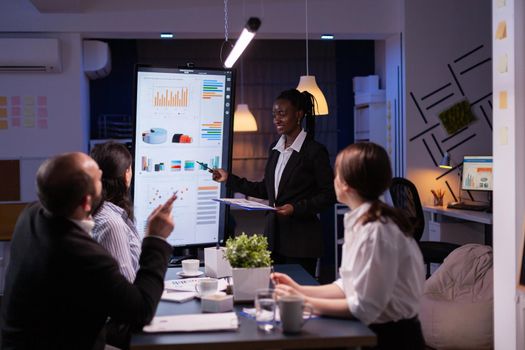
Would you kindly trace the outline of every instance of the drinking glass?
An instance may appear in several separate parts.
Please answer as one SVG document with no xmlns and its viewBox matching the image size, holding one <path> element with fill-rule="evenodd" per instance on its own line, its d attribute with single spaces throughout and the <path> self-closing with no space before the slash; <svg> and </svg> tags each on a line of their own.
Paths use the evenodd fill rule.
<svg viewBox="0 0 525 350">
<path fill-rule="evenodd" d="M 273 289 L 257 289 L 255 297 L 256 319 L 258 329 L 263 330 L 261 331 L 269 332 L 273 330 L 275 325 L 275 320 L 276 302 Z"/>
</svg>

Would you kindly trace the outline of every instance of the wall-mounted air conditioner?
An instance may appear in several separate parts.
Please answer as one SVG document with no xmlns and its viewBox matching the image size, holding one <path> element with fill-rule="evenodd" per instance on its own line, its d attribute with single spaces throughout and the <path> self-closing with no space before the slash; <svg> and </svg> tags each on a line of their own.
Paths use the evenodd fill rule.
<svg viewBox="0 0 525 350">
<path fill-rule="evenodd" d="M 59 40 L 55 38 L 0 38 L 0 72 L 61 72 L 62 68 Z"/>
<path fill-rule="evenodd" d="M 104 42 L 95 40 L 83 40 L 83 62 L 85 74 L 92 80 L 106 77 L 111 71 L 111 57 L 108 44 Z"/>
</svg>

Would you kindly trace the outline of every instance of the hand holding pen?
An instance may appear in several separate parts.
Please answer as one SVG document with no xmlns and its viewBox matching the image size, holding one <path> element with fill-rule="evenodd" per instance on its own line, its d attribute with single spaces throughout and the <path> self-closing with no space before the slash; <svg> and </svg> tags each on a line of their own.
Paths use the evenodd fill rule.
<svg viewBox="0 0 525 350">
<path fill-rule="evenodd" d="M 207 172 L 213 173 L 214 171 L 213 169 L 209 168 L 207 164 L 199 161 L 196 161 L 196 163 L 200 165 L 203 169 L 209 171 Z"/>
<path fill-rule="evenodd" d="M 197 161 L 196 162 L 209 172 L 212 173 L 212 179 L 215 181 L 219 182 L 223 182 L 227 181 L 229 173 L 224 170 L 225 169 L 217 168 L 211 169 L 204 163 Z"/>
</svg>

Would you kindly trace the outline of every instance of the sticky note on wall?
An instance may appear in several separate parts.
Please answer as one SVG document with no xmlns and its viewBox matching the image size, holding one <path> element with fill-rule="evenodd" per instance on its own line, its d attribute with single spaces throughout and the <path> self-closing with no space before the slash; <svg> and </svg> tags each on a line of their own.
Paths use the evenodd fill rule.
<svg viewBox="0 0 525 350">
<path fill-rule="evenodd" d="M 506 0 L 496 0 L 496 6 L 499 8 L 505 7 L 506 3 Z"/>
<path fill-rule="evenodd" d="M 507 35 L 506 24 L 506 22 L 504 21 L 500 21 L 497 26 L 496 33 L 496 39 L 502 40 L 500 39 L 505 39 Z"/>
<path fill-rule="evenodd" d="M 508 96 L 507 91 L 501 91 L 499 94 L 499 108 L 502 109 L 507 109 L 508 105 Z"/>
<path fill-rule="evenodd" d="M 507 145 L 508 143 L 508 128 L 506 127 L 501 127 L 499 130 L 499 144 L 502 145 Z"/>
<path fill-rule="evenodd" d="M 508 59 L 507 54 L 501 54 L 503 55 L 499 56 L 497 63 L 497 70 L 500 74 L 505 73 L 508 71 Z"/>
</svg>

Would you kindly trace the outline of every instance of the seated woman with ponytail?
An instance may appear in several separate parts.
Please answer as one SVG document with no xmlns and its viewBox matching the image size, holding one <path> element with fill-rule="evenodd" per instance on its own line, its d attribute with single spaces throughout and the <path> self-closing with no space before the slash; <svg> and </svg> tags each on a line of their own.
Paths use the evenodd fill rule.
<svg viewBox="0 0 525 350">
<path fill-rule="evenodd" d="M 270 146 L 268 159 L 263 180 L 259 182 L 253 182 L 229 173 L 222 169 L 214 169 L 213 180 L 224 183 L 234 191 L 250 196 L 269 200 L 270 206 L 275 206 L 276 210 L 267 213 L 265 232 L 272 250 L 274 263 L 283 264 L 301 264 L 310 274 L 315 275 L 317 259 L 323 252 L 323 242 L 321 222 L 316 215 L 335 203 L 335 194 L 333 186 L 333 173 L 326 148 L 314 140 L 313 135 L 314 121 L 313 106 L 316 100 L 307 92 L 302 93 L 295 89 L 282 91 L 273 104 L 273 123 L 280 138 Z M 306 133 L 302 128 L 302 120 L 306 120 Z"/>
<path fill-rule="evenodd" d="M 92 232 L 93 238 L 105 248 L 118 262 L 120 271 L 132 284 L 135 280 L 141 249 L 141 239 L 135 225 L 133 213 L 133 206 L 130 196 L 130 187 L 132 176 L 132 157 L 125 145 L 111 141 L 95 145 L 91 152 L 91 156 L 97 163 L 102 172 L 102 201 L 100 206 L 95 209 L 93 216 L 95 224 Z"/>
<path fill-rule="evenodd" d="M 278 296 L 289 295 L 301 295 L 313 308 L 316 313 L 341 317 L 355 317 L 367 325 L 378 335 L 378 345 L 375 349 L 412 349 L 424 349 L 424 342 L 418 317 L 419 305 L 425 280 L 425 271 L 422 255 L 416 242 L 411 235 L 411 228 L 407 219 L 396 209 L 390 207 L 380 201 L 379 196 L 389 187 L 392 176 L 389 158 L 385 150 L 376 144 L 363 142 L 351 145 L 339 153 L 337 158 L 334 184 L 338 200 L 352 208 L 344 217 L 345 233 L 339 279 L 331 284 L 319 286 L 301 286 L 286 275 L 278 273 L 272 274 Z"/>
</svg>

